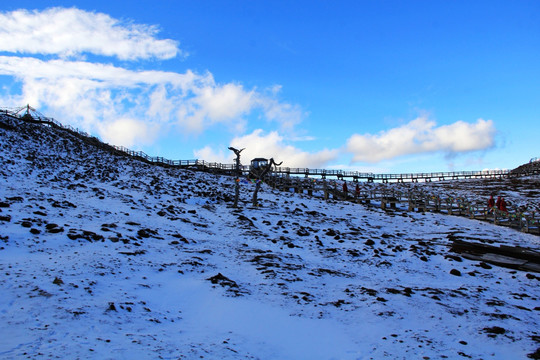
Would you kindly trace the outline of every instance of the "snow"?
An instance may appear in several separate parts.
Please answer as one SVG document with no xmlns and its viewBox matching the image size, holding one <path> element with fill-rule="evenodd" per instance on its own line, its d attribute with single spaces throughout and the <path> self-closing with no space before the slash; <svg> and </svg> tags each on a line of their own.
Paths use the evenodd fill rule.
<svg viewBox="0 0 540 360">
<path fill-rule="evenodd" d="M 450 238 L 539 249 L 539 237 L 483 222 L 453 216 L 386 210 L 357 204 L 312 198 L 302 194 L 284 193 L 262 186 L 260 207 L 250 207 L 254 184 L 242 182 L 240 210 L 231 208 L 234 185 L 233 178 L 183 170 L 156 167 L 95 148 L 68 134 L 51 128 L 3 119 L 0 129 L 0 292 L 0 358 L 183 359 L 303 359 L 460 358 L 493 359 L 523 358 L 539 349 L 539 274 L 471 262 L 449 251 Z M 516 189 L 504 194 L 513 202 L 538 204 L 537 188 L 526 188 L 527 180 L 536 185 L 539 178 L 529 178 Z M 468 180 L 458 191 L 485 196 L 487 182 Z M 489 191 L 502 185 L 498 179 Z"/>
</svg>

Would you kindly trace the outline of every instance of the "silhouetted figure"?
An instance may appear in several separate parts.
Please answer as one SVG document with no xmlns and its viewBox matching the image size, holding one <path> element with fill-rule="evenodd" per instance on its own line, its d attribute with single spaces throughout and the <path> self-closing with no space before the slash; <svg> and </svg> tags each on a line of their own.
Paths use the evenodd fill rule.
<svg viewBox="0 0 540 360">
<path fill-rule="evenodd" d="M 244 149 L 244 148 L 239 150 L 235 148 L 231 147 L 227 148 L 234 152 L 236 156 L 235 163 L 235 171 L 236 175 L 235 182 L 235 197 L 233 207 L 238 207 L 239 193 L 240 179 L 239 179 L 242 174 L 241 175 L 240 164 L 240 154 Z"/>
<path fill-rule="evenodd" d="M 253 195 L 252 202 L 252 206 L 256 207 L 257 205 L 258 207 L 258 192 L 260 188 L 262 182 L 267 174 L 271 171 L 273 165 L 274 166 L 279 166 L 284 162 L 276 163 L 275 161 L 272 157 L 269 162 L 260 175 L 256 180 L 256 186 Z"/>
</svg>

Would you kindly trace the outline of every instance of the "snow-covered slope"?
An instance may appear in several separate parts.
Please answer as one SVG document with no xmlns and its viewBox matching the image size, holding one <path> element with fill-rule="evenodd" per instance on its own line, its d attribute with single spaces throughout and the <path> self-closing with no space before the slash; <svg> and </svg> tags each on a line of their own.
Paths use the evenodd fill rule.
<svg viewBox="0 0 540 360">
<path fill-rule="evenodd" d="M 540 274 L 518 271 L 463 259 L 449 250 L 451 238 L 539 248 L 539 237 L 476 221 L 451 216 L 386 211 L 350 203 L 318 200 L 301 195 L 280 193 L 263 185 L 259 209 L 248 205 L 254 185 L 241 184 L 242 208 L 231 208 L 234 184 L 231 178 L 183 170 L 156 167 L 99 150 L 60 130 L 3 119 L 0 127 L 0 358 L 189 359 L 326 359 L 439 358 L 513 359 L 539 356 L 540 325 Z"/>
</svg>

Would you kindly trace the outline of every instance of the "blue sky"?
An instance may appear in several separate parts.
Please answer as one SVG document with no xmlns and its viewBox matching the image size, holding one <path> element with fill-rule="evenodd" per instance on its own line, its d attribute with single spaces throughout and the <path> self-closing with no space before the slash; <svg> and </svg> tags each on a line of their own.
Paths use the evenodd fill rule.
<svg viewBox="0 0 540 360">
<path fill-rule="evenodd" d="M 195 159 L 232 163 L 231 145 L 247 149 L 242 153 L 243 164 L 258 156 L 273 157 L 291 167 L 333 168 L 379 172 L 416 172 L 513 168 L 540 154 L 540 21 L 540 2 L 536 1 L 142 1 L 59 1 L 55 2 L 3 0 L 0 10 L 0 107 L 12 107 L 30 104 L 46 115 L 99 136 L 104 141 L 172 159 Z"/>
</svg>

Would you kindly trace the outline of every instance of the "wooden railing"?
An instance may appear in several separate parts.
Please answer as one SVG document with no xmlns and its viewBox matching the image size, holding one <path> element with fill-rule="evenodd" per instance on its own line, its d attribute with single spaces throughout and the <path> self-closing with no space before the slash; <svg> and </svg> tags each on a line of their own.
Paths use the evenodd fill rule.
<svg viewBox="0 0 540 360">
<path fill-rule="evenodd" d="M 520 172 L 512 173 L 506 170 L 472 171 L 448 172 L 418 173 L 386 174 L 379 174 L 362 172 L 327 169 L 293 168 L 287 167 L 275 167 L 272 171 L 276 174 L 291 176 L 301 176 L 308 177 L 313 176 L 323 178 L 332 177 L 340 179 L 364 180 L 370 182 L 380 181 L 384 183 L 393 182 L 410 182 L 440 180 L 453 180 L 473 178 L 486 178 L 516 176 L 526 176 L 529 172 Z M 141 151 L 134 151 L 125 147 L 106 144 L 99 139 L 69 125 L 63 125 L 55 119 L 44 116 L 28 106 L 15 109 L 0 109 L 1 114 L 29 122 L 45 124 L 57 128 L 66 130 L 84 139 L 90 140 L 94 143 L 99 142 L 105 147 L 112 148 L 117 151 L 146 162 L 162 166 L 186 168 L 191 168 L 204 171 L 213 171 L 225 174 L 231 174 L 235 172 L 235 164 L 224 164 L 195 159 L 191 160 L 171 160 L 161 157 L 153 157 Z M 239 168 L 243 174 L 247 175 L 252 167 L 244 165 Z M 20 112 L 26 109 L 26 113 L 22 116 Z"/>
<path fill-rule="evenodd" d="M 292 191 L 328 200 L 332 199 L 342 201 L 348 201 L 379 206 L 383 209 L 399 209 L 404 211 L 435 212 L 450 215 L 462 216 L 474 219 L 491 222 L 497 225 L 507 226 L 525 232 L 540 235 L 540 215 L 536 209 L 508 205 L 507 211 L 500 210 L 495 207 L 489 208 L 486 199 L 482 199 L 472 196 L 457 196 L 449 195 L 442 191 L 436 193 L 421 189 L 403 189 L 378 185 L 367 185 L 359 184 L 358 193 L 356 187 L 350 186 L 345 193 L 340 183 L 334 180 L 328 180 L 322 179 L 318 180 L 295 177 L 272 176 L 267 179 L 268 185 L 283 191 Z"/>
<path fill-rule="evenodd" d="M 322 178 L 331 177 L 335 177 L 339 179 L 351 178 L 355 180 L 380 181 L 385 182 L 395 181 L 398 182 L 423 180 L 428 181 L 433 179 L 444 180 L 448 179 L 453 180 L 471 178 L 506 177 L 510 172 L 507 170 L 495 170 L 473 171 L 447 172 L 421 173 L 382 174 L 378 174 L 352 171 L 318 169 L 300 168 L 277 167 L 273 171 L 279 174 L 313 176 L 321 176 Z"/>
</svg>

